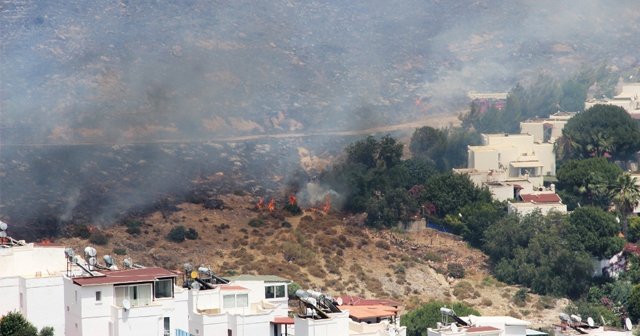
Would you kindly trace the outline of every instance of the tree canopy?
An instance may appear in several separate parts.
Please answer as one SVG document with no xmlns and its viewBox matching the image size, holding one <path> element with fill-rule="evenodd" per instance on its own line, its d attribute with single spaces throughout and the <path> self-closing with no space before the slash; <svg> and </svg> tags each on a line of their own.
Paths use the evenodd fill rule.
<svg viewBox="0 0 640 336">
<path fill-rule="evenodd" d="M 407 336 L 424 336 L 428 335 L 427 328 L 435 328 L 437 322 L 440 322 L 441 318 L 440 308 L 445 307 L 453 309 L 458 316 L 464 316 L 473 315 L 480 316 L 479 312 L 468 306 L 463 303 L 456 302 L 452 304 L 440 301 L 433 301 L 423 305 L 418 308 L 407 313 L 401 320 L 401 324 L 407 327 Z"/>
<path fill-rule="evenodd" d="M 611 202 L 609 188 L 614 185 L 622 171 L 618 166 L 610 162 L 605 158 L 591 158 L 580 160 L 570 160 L 563 163 L 559 168 L 557 172 L 558 184 L 558 190 L 569 209 L 575 209 L 579 204 L 583 206 L 590 205 L 597 206 L 603 209 L 607 209 Z"/>
<path fill-rule="evenodd" d="M 622 107 L 610 105 L 595 105 L 570 119 L 563 129 L 564 141 L 570 144 L 571 152 L 569 157 L 576 158 L 603 157 L 611 157 L 615 160 L 629 160 L 640 148 L 640 129 L 637 123 Z"/>
<path fill-rule="evenodd" d="M 464 166 L 467 160 L 467 145 L 479 145 L 481 142 L 480 134 L 474 131 L 466 130 L 459 128 L 453 128 L 437 129 L 426 126 L 416 129 L 412 136 L 409 147 L 413 157 L 431 161 L 435 164 L 437 168 L 443 171 Z"/>
<path fill-rule="evenodd" d="M 54 329 L 51 327 L 43 327 L 39 334 L 36 327 L 27 320 L 23 315 L 18 312 L 9 312 L 8 314 L 0 318 L 0 336 L 53 336 Z"/>
</svg>

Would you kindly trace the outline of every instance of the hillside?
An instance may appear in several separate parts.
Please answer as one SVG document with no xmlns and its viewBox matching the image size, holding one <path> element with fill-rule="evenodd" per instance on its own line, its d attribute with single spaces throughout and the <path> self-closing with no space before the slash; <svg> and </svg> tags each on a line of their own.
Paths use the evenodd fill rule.
<svg viewBox="0 0 640 336">
<path fill-rule="evenodd" d="M 224 204 L 222 209 L 206 209 L 202 204 L 182 203 L 173 211 L 156 212 L 144 219 L 140 234 L 128 234 L 124 225 L 103 230 L 110 237 L 108 245 L 96 246 L 100 255 L 110 254 L 120 261 L 128 254 L 136 263 L 150 266 L 157 265 L 179 270 L 184 262 L 210 266 L 216 273 L 224 275 L 251 273 L 256 274 L 274 274 L 288 278 L 306 288 L 316 288 L 334 294 L 348 293 L 368 297 L 393 298 L 402 302 L 410 309 L 418 304 L 432 299 L 459 300 L 474 306 L 483 314 L 505 314 L 528 319 L 536 325 L 544 326 L 556 322 L 558 312 L 568 301 L 530 295 L 527 303 L 521 306 L 513 302 L 513 296 L 518 288 L 500 283 L 489 275 L 486 256 L 476 249 L 469 248 L 459 237 L 427 229 L 416 232 L 403 232 L 399 230 L 374 230 L 359 226 L 357 218 L 340 218 L 334 213 L 324 214 L 321 210 L 310 209 L 300 216 L 285 216 L 285 212 L 277 210 L 272 213 L 256 210 L 256 198 L 252 196 L 223 195 L 219 198 Z M 194 229 L 199 233 L 198 239 L 176 243 L 165 240 L 171 228 L 180 225 Z M 456 280 L 445 276 L 448 263 L 462 264 L 465 270 L 465 278 Z M 80 251 L 90 242 L 77 238 L 56 240 Z M 264 225 L 249 225 L 250 220 L 260 218 Z"/>
</svg>

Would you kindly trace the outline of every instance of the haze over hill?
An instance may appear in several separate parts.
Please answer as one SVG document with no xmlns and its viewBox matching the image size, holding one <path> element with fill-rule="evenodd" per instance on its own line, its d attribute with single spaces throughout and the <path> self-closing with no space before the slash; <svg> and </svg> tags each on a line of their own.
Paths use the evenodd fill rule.
<svg viewBox="0 0 640 336">
<path fill-rule="evenodd" d="M 159 200 L 190 189 L 192 181 L 220 173 L 238 183 L 232 187 L 222 182 L 210 183 L 212 193 L 239 189 L 262 194 L 287 180 L 299 163 L 298 147 L 309 148 L 312 154 L 332 158 L 349 139 L 319 136 L 308 141 L 300 139 L 236 141 L 232 143 L 131 145 L 159 141 L 200 141 L 258 134 L 303 133 L 321 134 L 325 131 L 366 129 L 459 110 L 467 106 L 464 96 L 468 90 L 506 91 L 518 81 L 543 73 L 562 78 L 583 67 L 606 64 L 613 69 L 634 71 L 638 66 L 637 47 L 640 43 L 640 5 L 635 1 L 486 1 L 463 2 L 441 1 L 225 1 L 119 1 L 115 2 L 0 0 L 0 217 L 12 222 L 49 226 L 68 221 L 110 223 L 128 210 L 150 206 Z M 66 146 L 81 143 L 97 144 L 85 147 Z M 27 146 L 31 144 L 53 144 L 61 146 Z"/>
</svg>

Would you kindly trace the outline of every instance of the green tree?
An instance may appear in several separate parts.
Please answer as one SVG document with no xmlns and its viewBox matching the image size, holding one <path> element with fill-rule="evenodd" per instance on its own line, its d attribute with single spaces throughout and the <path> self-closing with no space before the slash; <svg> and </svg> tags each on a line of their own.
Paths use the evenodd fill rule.
<svg viewBox="0 0 640 336">
<path fill-rule="evenodd" d="M 621 216 L 622 226 L 622 231 L 626 238 L 627 235 L 628 227 L 628 216 L 633 213 L 634 208 L 637 206 L 640 199 L 640 187 L 636 178 L 631 176 L 629 173 L 625 173 L 618 177 L 617 183 L 616 183 L 611 190 L 613 203 L 616 205 L 616 209 Z"/>
<path fill-rule="evenodd" d="M 634 320 L 635 321 L 639 321 L 640 319 L 640 285 L 635 285 L 632 290 L 630 296 L 628 300 L 628 311 L 630 318 Z"/>
<path fill-rule="evenodd" d="M 491 202 L 491 193 L 486 189 L 480 189 L 473 184 L 467 175 L 454 173 L 450 171 L 432 176 L 428 179 L 425 185 L 425 189 L 421 196 L 421 203 L 430 202 L 436 207 L 436 214 L 442 218 L 447 214 L 457 214 L 463 206 L 476 202 Z"/>
<path fill-rule="evenodd" d="M 608 258 L 621 251 L 625 241 L 617 236 L 619 228 L 614 215 L 595 207 L 581 207 L 573 211 L 569 216 L 569 225 L 564 235 L 573 244 L 599 258 Z"/>
<path fill-rule="evenodd" d="M 464 316 L 473 315 L 480 316 L 479 312 L 468 306 L 463 303 L 456 302 L 452 304 L 440 301 L 433 301 L 423 305 L 418 308 L 407 313 L 401 320 L 401 324 L 407 327 L 407 336 L 427 336 L 427 328 L 436 328 L 436 323 L 441 321 L 441 315 L 440 308 L 447 307 L 454 310 L 458 316 Z"/>
<path fill-rule="evenodd" d="M 609 191 L 610 186 L 615 184 L 622 171 L 618 166 L 604 158 L 590 158 L 581 160 L 570 160 L 562 163 L 557 172 L 558 183 L 557 187 L 569 209 L 575 209 L 579 203 L 581 206 L 590 205 L 598 206 L 603 209 L 607 209 L 611 202 L 611 195 Z"/>
<path fill-rule="evenodd" d="M 479 201 L 463 206 L 460 210 L 460 218 L 463 224 L 462 232 L 461 233 L 465 240 L 475 247 L 481 247 L 483 242 L 484 232 L 490 225 L 502 218 L 505 214 L 505 208 L 503 204 L 495 202 L 485 202 Z"/>
<path fill-rule="evenodd" d="M 640 129 L 636 123 L 623 108 L 611 105 L 596 105 L 583 112 L 578 114 L 569 120 L 563 130 L 563 137 L 567 137 L 567 141 L 573 144 L 574 148 L 573 155 L 574 158 L 586 158 L 596 156 L 601 157 L 610 155 L 615 160 L 627 160 L 633 157 L 640 147 Z"/>
<path fill-rule="evenodd" d="M 27 320 L 25 319 L 23 315 L 18 312 L 9 312 L 8 314 L 1 317 L 0 320 L 0 336 L 52 336 L 54 331 L 53 327 L 43 327 L 39 334 L 36 327 Z"/>
</svg>

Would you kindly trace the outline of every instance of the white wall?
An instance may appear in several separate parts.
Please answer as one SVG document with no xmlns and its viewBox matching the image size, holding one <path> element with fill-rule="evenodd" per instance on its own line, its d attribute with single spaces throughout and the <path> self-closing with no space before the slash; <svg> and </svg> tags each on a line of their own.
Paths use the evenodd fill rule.
<svg viewBox="0 0 640 336">
<path fill-rule="evenodd" d="M 66 261 L 63 247 L 47 247 L 35 246 L 31 243 L 24 246 L 17 246 L 9 248 L 0 249 L 0 277 L 15 276 L 19 275 L 29 277 L 56 275 L 66 270 Z"/>
<path fill-rule="evenodd" d="M 21 281 L 22 292 L 27 294 L 24 297 L 24 305 L 23 315 L 39 329 L 47 326 L 54 327 L 54 335 L 64 335 L 65 327 L 64 285 L 62 276 L 51 277 L 23 279 Z"/>
<path fill-rule="evenodd" d="M 16 276 L 17 277 L 8 277 L 0 278 L 0 298 L 2 298 L 0 301 L 0 316 L 8 313 L 12 311 L 18 311 L 22 312 L 20 304 L 20 278 Z"/>
<path fill-rule="evenodd" d="M 349 327 L 350 319 L 347 312 L 338 313 L 330 314 L 330 319 L 321 319 L 317 320 L 306 318 L 294 317 L 294 321 L 296 328 L 296 336 L 349 336 Z"/>
</svg>

